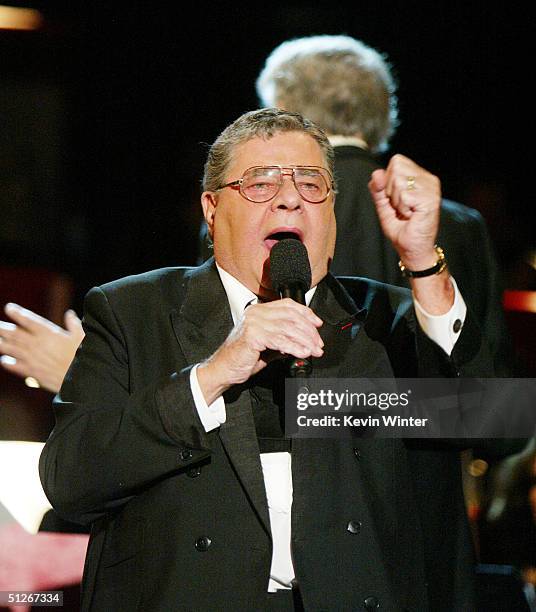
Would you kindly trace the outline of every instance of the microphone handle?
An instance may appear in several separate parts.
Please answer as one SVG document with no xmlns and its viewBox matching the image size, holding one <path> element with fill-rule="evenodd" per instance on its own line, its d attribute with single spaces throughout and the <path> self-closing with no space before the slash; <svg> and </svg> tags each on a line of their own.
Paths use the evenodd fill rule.
<svg viewBox="0 0 536 612">
<path fill-rule="evenodd" d="M 305 292 L 302 283 L 293 283 L 280 287 L 280 295 L 281 299 L 285 298 L 289 298 L 303 305 L 306 305 L 305 298 Z"/>
<path fill-rule="evenodd" d="M 289 357 L 286 361 L 290 378 L 305 378 L 310 376 L 312 372 L 312 362 L 310 358 L 301 358 Z M 301 283 L 293 283 L 280 287 L 280 294 L 281 298 L 290 298 L 299 303 L 305 305 L 305 291 Z"/>
</svg>

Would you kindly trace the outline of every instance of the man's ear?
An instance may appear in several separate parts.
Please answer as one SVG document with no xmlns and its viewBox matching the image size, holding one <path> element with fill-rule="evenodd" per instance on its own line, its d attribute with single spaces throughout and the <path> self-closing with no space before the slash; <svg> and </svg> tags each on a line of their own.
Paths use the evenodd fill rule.
<svg viewBox="0 0 536 612">
<path fill-rule="evenodd" d="M 214 192 L 207 191 L 202 194 L 201 198 L 201 202 L 203 210 L 204 217 L 207 224 L 209 236 L 212 238 L 213 234 L 214 221 L 216 209 L 216 200 Z"/>
</svg>

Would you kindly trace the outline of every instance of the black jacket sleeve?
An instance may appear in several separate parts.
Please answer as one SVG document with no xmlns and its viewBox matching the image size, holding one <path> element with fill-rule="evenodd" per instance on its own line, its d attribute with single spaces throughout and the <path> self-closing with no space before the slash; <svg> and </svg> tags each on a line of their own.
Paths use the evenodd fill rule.
<svg viewBox="0 0 536 612">
<path fill-rule="evenodd" d="M 123 330 L 102 290 L 97 288 L 87 294 L 84 310 L 84 327 L 86 335 L 54 404 L 56 426 L 46 444 L 40 460 L 40 474 L 44 489 L 53 506 L 63 518 L 76 522 L 89 523 L 111 509 L 123 504 L 140 490 L 175 472 L 185 469 L 210 455 L 210 443 L 196 412 L 190 388 L 188 366 L 143 388 L 131 392 L 128 344 Z"/>
</svg>

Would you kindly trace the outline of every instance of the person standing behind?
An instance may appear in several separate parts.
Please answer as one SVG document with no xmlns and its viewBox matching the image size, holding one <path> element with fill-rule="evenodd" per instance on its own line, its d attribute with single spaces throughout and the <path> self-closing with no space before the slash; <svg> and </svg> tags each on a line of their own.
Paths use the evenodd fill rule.
<svg viewBox="0 0 536 612">
<path fill-rule="evenodd" d="M 300 113 L 310 118 L 327 132 L 335 151 L 335 171 L 339 187 L 334 207 L 339 231 L 331 271 L 334 275 L 362 276 L 401 286 L 409 286 L 398 267 L 398 255 L 381 230 L 368 187 L 372 172 L 382 166 L 376 155 L 386 150 L 398 124 L 396 85 L 389 65 L 382 54 L 352 37 L 323 35 L 285 41 L 270 54 L 255 84 L 262 106 L 275 106 Z M 494 355 L 499 376 L 511 375 L 509 344 L 501 306 L 501 291 L 497 264 L 484 220 L 477 211 L 443 198 L 438 241 L 449 254 L 449 268 L 455 277 L 466 300 L 477 316 Z M 83 335 L 80 322 L 73 313 L 69 315 L 76 333 L 61 334 L 52 323 L 16 306 L 9 314 L 15 324 L 0 322 L 0 354 L 6 355 L 0 366 L 20 376 L 37 378 L 42 386 L 56 393 Z M 213 254 L 206 247 L 206 223 L 201 230 L 201 262 Z M 15 356 L 13 346 L 18 346 L 19 354 Z M 42 355 L 34 349 L 38 342 L 40 349 Z"/>
<path fill-rule="evenodd" d="M 360 41 L 348 36 L 319 35 L 285 41 L 271 52 L 255 83 L 261 106 L 273 106 L 302 114 L 324 128 L 335 150 L 335 173 L 338 189 L 335 205 L 337 224 L 337 240 L 334 257 L 330 270 L 335 275 L 362 276 L 401 286 L 409 286 L 399 270 L 397 253 L 382 232 L 368 188 L 371 173 L 382 166 L 377 156 L 387 150 L 389 141 L 398 126 L 398 112 L 395 81 L 391 68 L 384 55 Z M 456 279 L 467 303 L 478 318 L 495 360 L 499 375 L 508 377 L 512 372 L 509 341 L 501 305 L 502 292 L 497 264 L 485 222 L 478 211 L 443 198 L 438 242 L 449 255 L 449 269 Z"/>
</svg>

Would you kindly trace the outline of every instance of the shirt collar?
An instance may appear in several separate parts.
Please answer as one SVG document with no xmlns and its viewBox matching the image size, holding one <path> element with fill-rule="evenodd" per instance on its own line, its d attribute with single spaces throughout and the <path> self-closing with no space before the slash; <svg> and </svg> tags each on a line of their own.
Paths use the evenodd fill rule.
<svg viewBox="0 0 536 612">
<path fill-rule="evenodd" d="M 333 147 L 340 146 L 356 146 L 364 150 L 368 150 L 368 145 L 365 140 L 358 137 L 353 136 L 335 135 L 329 135 L 328 138 L 330 143 Z"/>
<path fill-rule="evenodd" d="M 230 274 L 223 269 L 216 263 L 216 267 L 225 290 L 231 311 L 233 322 L 235 324 L 240 320 L 246 307 L 252 303 L 254 304 L 258 302 L 258 296 L 251 291 Z M 305 295 L 306 304 L 309 305 L 316 290 L 316 286 L 308 290 Z"/>
</svg>

